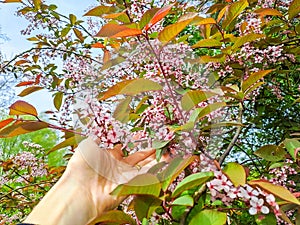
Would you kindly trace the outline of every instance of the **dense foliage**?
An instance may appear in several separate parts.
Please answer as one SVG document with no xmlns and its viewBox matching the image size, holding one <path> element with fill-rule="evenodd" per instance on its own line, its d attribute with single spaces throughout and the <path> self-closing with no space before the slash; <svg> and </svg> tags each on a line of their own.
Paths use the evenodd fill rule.
<svg viewBox="0 0 300 225">
<path fill-rule="evenodd" d="M 100 218 L 98 222 L 120 224 L 243 224 L 300 224 L 299 179 L 300 164 L 299 119 L 300 85 L 299 66 L 300 0 L 176 1 L 123 0 L 111 1 L 100 1 L 86 11 L 83 21 L 73 14 L 64 15 L 57 11 L 57 6 L 40 0 L 4 0 L 4 3 L 19 2 L 21 7 L 17 14 L 29 20 L 29 25 L 21 32 L 34 46 L 1 65 L 1 73 L 13 74 L 22 80 L 17 86 L 26 88 L 18 95 L 22 97 L 46 88 L 53 94 L 53 103 L 57 111 L 48 111 L 52 122 L 44 121 L 32 104 L 19 99 L 9 107 L 9 118 L 0 122 L 0 138 L 9 138 L 47 128 L 59 129 L 63 134 L 63 141 L 46 152 L 50 153 L 69 146 L 73 150 L 81 139 L 89 135 L 101 139 L 101 147 L 110 148 L 121 141 L 125 153 L 129 154 L 145 147 L 155 147 L 158 160 L 165 151 L 175 158 L 167 165 L 159 164 L 147 173 L 139 189 L 133 188 L 140 179 L 135 178 L 125 185 L 119 186 L 112 194 L 119 196 L 130 194 L 134 196 L 119 206 L 117 210 L 109 211 Z M 21 174 L 26 170 L 34 177 L 30 165 L 20 164 L 20 154 L 2 160 L 2 174 L 12 170 Z M 2 198 L 12 194 L 23 198 L 13 177 L 8 177 L 14 185 L 9 193 L 1 198 L 4 204 L 15 206 L 15 198 Z M 31 157 L 39 162 L 35 166 L 44 167 L 45 152 L 38 150 L 21 158 Z M 19 210 L 29 210 L 44 192 L 36 194 L 34 200 L 22 199 Z M 37 175 L 40 183 L 52 181 L 47 172 Z M 26 178 L 24 186 L 31 185 L 34 181 Z M 133 137 L 138 135 L 142 140 L 135 144 Z M 157 182 L 144 183 L 148 180 Z"/>
</svg>

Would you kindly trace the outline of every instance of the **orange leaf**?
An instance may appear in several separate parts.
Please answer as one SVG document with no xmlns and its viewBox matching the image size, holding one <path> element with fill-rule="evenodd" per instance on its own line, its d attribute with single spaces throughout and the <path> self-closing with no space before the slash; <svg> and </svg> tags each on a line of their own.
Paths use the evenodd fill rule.
<svg viewBox="0 0 300 225">
<path fill-rule="evenodd" d="M 4 3 L 12 3 L 23 2 L 20 0 L 4 0 L 3 4 Z"/>
<path fill-rule="evenodd" d="M 157 11 L 156 13 L 150 21 L 145 27 L 146 32 L 149 29 L 158 22 L 166 16 L 169 12 L 173 6 L 173 4 L 166 6 Z"/>
<path fill-rule="evenodd" d="M 14 65 L 16 66 L 26 63 L 28 63 L 28 61 L 26 60 L 18 60 L 20 61 L 16 61 Z"/>
<path fill-rule="evenodd" d="M 37 116 L 38 114 L 36 108 L 30 104 L 24 101 L 20 100 L 18 100 L 9 107 L 10 110 L 9 115 L 30 115 Z"/>
<path fill-rule="evenodd" d="M 13 121 L 15 120 L 12 118 L 8 118 L 8 119 L 1 121 L 0 122 L 0 129 L 1 129 L 9 124 Z"/>
<path fill-rule="evenodd" d="M 251 185 L 258 186 L 264 190 L 275 195 L 280 198 L 287 201 L 295 204 L 300 205 L 300 203 L 296 197 L 288 190 L 282 186 L 277 185 L 273 184 L 266 180 L 254 180 L 247 182 Z"/>
<path fill-rule="evenodd" d="M 25 89 L 20 93 L 19 92 L 18 96 L 23 97 L 37 91 L 44 89 L 43 87 L 37 86 L 32 86 L 30 87 L 29 87 Z"/>
<path fill-rule="evenodd" d="M 105 37 L 116 38 L 120 37 L 137 36 L 143 33 L 142 32 L 140 29 L 129 28 L 123 25 L 111 24 L 105 24 L 101 29 L 95 36 L 98 37 Z"/>
<path fill-rule="evenodd" d="M 27 86 L 28 85 L 35 84 L 35 81 L 23 81 L 25 82 L 20 82 L 20 83 L 16 85 L 16 87 Z"/>
<path fill-rule="evenodd" d="M 90 46 L 93 48 L 105 48 L 105 47 L 102 43 L 98 42 L 93 44 Z"/>
<path fill-rule="evenodd" d="M 110 52 L 107 50 L 105 50 L 104 53 L 103 58 L 103 62 L 104 64 L 110 60 L 111 56 Z"/>
<path fill-rule="evenodd" d="M 41 74 L 39 74 L 36 76 L 35 83 L 35 84 L 39 84 L 40 82 Z"/>
<path fill-rule="evenodd" d="M 14 124 L 1 130 L 0 133 L 0 138 L 12 137 L 32 132 L 46 128 L 50 125 L 49 124 L 45 122 L 39 121 L 22 121 L 24 122 L 16 123 Z"/>
</svg>

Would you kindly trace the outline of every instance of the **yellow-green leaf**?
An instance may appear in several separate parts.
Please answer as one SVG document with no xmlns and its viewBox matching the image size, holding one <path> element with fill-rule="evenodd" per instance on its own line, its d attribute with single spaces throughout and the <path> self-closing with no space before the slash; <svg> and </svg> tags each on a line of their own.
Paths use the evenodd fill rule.
<svg viewBox="0 0 300 225">
<path fill-rule="evenodd" d="M 63 94 L 62 92 L 57 92 L 55 95 L 55 96 L 53 100 L 54 105 L 57 110 L 59 110 L 62 104 Z"/>
<path fill-rule="evenodd" d="M 225 167 L 223 171 L 229 178 L 235 187 L 237 187 L 241 185 L 245 185 L 246 181 L 246 173 L 243 166 L 239 164 L 234 162 L 229 162 Z"/>
<path fill-rule="evenodd" d="M 194 204 L 194 199 L 189 195 L 183 195 L 185 196 L 181 196 L 176 199 L 172 202 L 172 205 L 178 205 L 189 206 L 193 206 Z"/>
<path fill-rule="evenodd" d="M 141 34 L 142 34 L 142 30 L 133 28 L 130 28 L 124 25 L 112 24 L 105 24 L 95 36 L 98 37 L 102 37 L 117 38 L 122 37 L 137 36 Z"/>
<path fill-rule="evenodd" d="M 297 16 L 300 12 L 300 0 L 293 0 L 290 5 L 288 11 L 289 18 L 290 20 Z"/>
<path fill-rule="evenodd" d="M 257 186 L 266 191 L 273 194 L 278 197 L 282 199 L 295 204 L 300 205 L 300 203 L 298 199 L 288 190 L 285 187 L 273 184 L 266 180 L 253 180 L 248 182 L 251 185 Z"/>
<path fill-rule="evenodd" d="M 238 37 L 235 39 L 234 44 L 231 49 L 234 51 L 238 49 L 238 48 L 246 43 L 250 42 L 255 41 L 261 38 L 263 38 L 266 36 L 263 34 L 258 34 L 250 33 L 252 34 L 243 35 L 245 36 Z"/>
<path fill-rule="evenodd" d="M 38 86 L 32 86 L 30 87 L 29 87 L 25 89 L 20 93 L 19 92 L 18 96 L 23 97 L 32 93 L 38 91 L 45 88 Z"/>
<path fill-rule="evenodd" d="M 284 149 L 282 147 L 274 145 L 265 145 L 254 152 L 254 154 L 268 161 L 275 161 L 275 162 L 283 159 L 286 153 Z"/>
<path fill-rule="evenodd" d="M 223 29 L 228 29 L 228 28 L 230 25 L 238 16 L 249 4 L 247 0 L 242 0 L 235 2 L 231 4 L 228 10 L 225 14 L 225 18 L 222 24 Z"/>
<path fill-rule="evenodd" d="M 221 212 L 214 210 L 205 210 L 201 211 L 192 218 L 189 224 L 190 225 L 222 225 L 226 224 L 227 216 L 227 214 L 223 212 Z"/>
<path fill-rule="evenodd" d="M 185 17 L 185 19 L 179 21 L 166 27 L 159 33 L 158 38 L 161 42 L 166 43 L 173 39 L 174 38 L 188 25 L 192 22 L 193 18 L 196 15 L 192 14 L 191 16 L 187 17 Z"/>
<path fill-rule="evenodd" d="M 77 19 L 75 15 L 73 14 L 69 14 L 69 18 L 71 25 L 74 25 Z"/>
<path fill-rule="evenodd" d="M 78 135 L 74 135 L 66 139 L 60 143 L 55 146 L 46 153 L 48 154 L 54 151 L 70 146 L 77 146 L 81 140 L 85 139 L 85 137 Z"/>
<path fill-rule="evenodd" d="M 200 119 L 210 114 L 210 113 L 219 109 L 226 106 L 226 103 L 224 102 L 214 102 L 216 103 L 212 103 L 203 108 L 199 108 L 195 109 L 195 110 L 192 114 L 190 118 L 190 121 L 197 121 L 195 120 Z"/>
<path fill-rule="evenodd" d="M 192 48 L 198 48 L 213 47 L 221 47 L 222 45 L 223 44 L 219 41 L 214 39 L 204 39 L 197 42 L 197 43 L 192 46 Z"/>
<path fill-rule="evenodd" d="M 116 12 L 116 7 L 112 6 L 98 6 L 90 10 L 86 13 L 85 12 L 84 16 L 95 16 L 100 17 L 105 14 L 112 13 Z"/>
<path fill-rule="evenodd" d="M 198 18 L 194 20 L 193 25 L 203 25 L 212 24 L 216 24 L 216 23 L 215 19 L 211 18 Z"/>
<path fill-rule="evenodd" d="M 159 84 L 153 81 L 141 78 L 136 79 L 128 80 L 127 80 L 120 82 L 108 89 L 100 99 L 100 100 L 104 100 L 113 96 L 121 94 L 130 95 L 135 95 L 139 93 L 150 91 L 155 91 L 162 90 L 162 86 Z"/>
<path fill-rule="evenodd" d="M 282 13 L 275 9 L 271 8 L 261 8 L 256 10 L 253 12 L 262 16 L 283 16 Z"/>
<path fill-rule="evenodd" d="M 283 143 L 284 143 L 285 147 L 294 160 L 298 159 L 297 158 L 297 153 L 296 149 L 299 149 L 300 147 L 300 142 L 298 140 L 294 139 L 285 139 Z"/>
<path fill-rule="evenodd" d="M 111 194 L 113 195 L 120 196 L 125 196 L 133 194 L 134 195 L 150 195 L 158 197 L 160 193 L 161 189 L 161 184 L 160 182 L 155 175 L 147 173 L 145 174 L 138 175 L 125 184 L 122 184 L 118 186 L 113 190 Z"/>
<path fill-rule="evenodd" d="M 123 98 L 117 106 L 114 112 L 113 117 L 123 123 L 127 123 L 129 121 L 129 117 L 130 111 L 131 109 L 129 105 L 132 99 L 130 96 L 129 96 L 124 99 Z"/>
<path fill-rule="evenodd" d="M 242 86 L 242 91 L 245 92 L 245 91 L 259 80 L 274 70 L 260 70 L 262 71 L 255 72 L 249 75 L 249 77 L 245 80 L 243 81 Z"/>
<path fill-rule="evenodd" d="M 9 110 L 9 115 L 28 115 L 37 116 L 38 114 L 36 108 L 30 104 L 24 101 L 20 100 L 18 100 L 9 107 L 10 111 Z"/>
<path fill-rule="evenodd" d="M 191 90 L 184 94 L 181 100 L 181 105 L 183 109 L 188 111 L 201 102 L 205 101 L 212 97 L 217 95 L 218 94 L 210 91 L 195 90 Z"/>
<path fill-rule="evenodd" d="M 102 214 L 101 215 L 95 222 L 96 225 L 96 223 L 105 224 L 123 224 L 136 225 L 135 221 L 129 215 L 122 211 L 118 210 L 113 210 L 106 212 Z"/>
</svg>

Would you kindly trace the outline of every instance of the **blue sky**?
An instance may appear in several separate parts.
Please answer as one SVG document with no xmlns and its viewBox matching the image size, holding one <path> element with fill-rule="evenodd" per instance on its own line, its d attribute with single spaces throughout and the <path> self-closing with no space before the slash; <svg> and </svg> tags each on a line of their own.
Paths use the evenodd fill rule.
<svg viewBox="0 0 300 225">
<path fill-rule="evenodd" d="M 5 42 L 0 45 L 0 50 L 4 56 L 5 59 L 10 59 L 16 54 L 18 54 L 27 49 L 31 48 L 32 46 L 30 42 L 26 40 L 27 37 L 21 35 L 20 32 L 23 28 L 27 26 L 27 21 L 23 18 L 16 16 L 16 12 L 19 4 L 15 3 L 9 3 L 5 4 L 0 4 L 0 20 L 1 32 L 5 34 L 10 40 Z M 46 4 L 56 4 L 58 7 L 58 11 L 64 14 L 74 13 L 79 19 L 83 15 L 88 6 L 97 4 L 97 0 L 87 0 L 83 1 L 77 0 L 46 0 Z M 45 111 L 53 108 L 52 100 L 51 95 L 45 91 L 39 91 L 21 99 L 31 103 L 37 107 L 38 111 Z M 16 92 L 19 93 L 22 89 L 17 89 Z"/>
</svg>

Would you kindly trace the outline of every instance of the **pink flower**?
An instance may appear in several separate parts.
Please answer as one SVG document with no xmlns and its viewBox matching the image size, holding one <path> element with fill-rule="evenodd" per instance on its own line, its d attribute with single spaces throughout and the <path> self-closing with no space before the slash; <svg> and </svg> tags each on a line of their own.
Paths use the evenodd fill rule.
<svg viewBox="0 0 300 225">
<path fill-rule="evenodd" d="M 258 214 L 260 212 L 264 213 L 262 214 L 267 214 L 269 213 L 269 209 L 268 207 L 263 205 L 264 203 L 264 201 L 261 197 L 260 199 L 256 197 L 252 197 L 250 201 L 251 209 L 250 207 L 249 212 L 251 215 L 255 215 Z"/>
</svg>

